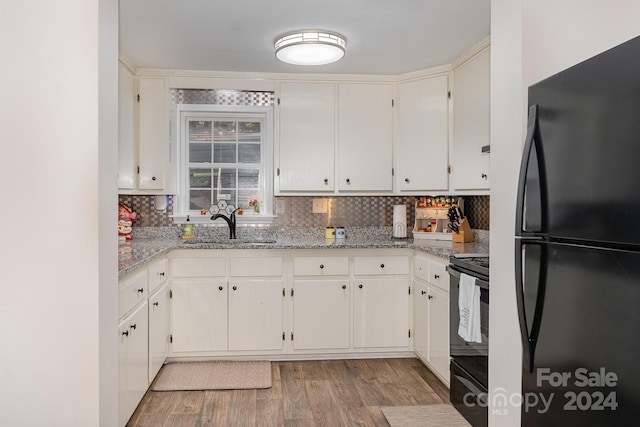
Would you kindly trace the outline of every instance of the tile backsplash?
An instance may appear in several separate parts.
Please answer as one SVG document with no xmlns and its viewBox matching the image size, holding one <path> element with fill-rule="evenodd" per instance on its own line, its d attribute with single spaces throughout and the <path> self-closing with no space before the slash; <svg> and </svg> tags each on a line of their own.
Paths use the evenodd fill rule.
<svg viewBox="0 0 640 427">
<path fill-rule="evenodd" d="M 312 213 L 313 199 L 319 197 L 300 197 L 288 196 L 274 198 L 275 214 L 274 226 L 285 227 L 324 227 L 328 225 L 349 227 L 360 226 L 391 226 L 393 205 L 400 204 L 407 204 L 407 223 L 409 230 L 413 227 L 415 213 L 413 207 L 417 198 L 412 196 L 384 196 L 358 197 L 354 196 L 326 197 L 328 206 L 328 213 Z M 174 225 L 171 217 L 173 206 L 173 196 L 167 196 L 167 208 L 162 211 L 155 209 L 155 196 L 129 195 L 119 195 L 119 202 L 129 206 L 139 214 L 133 227 L 169 227 Z M 464 201 L 465 213 L 472 228 L 483 230 L 489 230 L 490 196 L 465 196 Z"/>
</svg>

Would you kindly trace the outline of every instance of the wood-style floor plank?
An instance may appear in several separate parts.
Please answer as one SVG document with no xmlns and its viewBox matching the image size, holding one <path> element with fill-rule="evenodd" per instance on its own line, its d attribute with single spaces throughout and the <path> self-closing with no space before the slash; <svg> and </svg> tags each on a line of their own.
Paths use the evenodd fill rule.
<svg viewBox="0 0 640 427">
<path fill-rule="evenodd" d="M 380 359 L 272 362 L 272 387 L 268 389 L 246 390 L 221 390 L 170 392 L 158 392 L 148 391 L 127 426 L 132 427 L 184 426 L 193 427 L 226 426 L 295 427 L 338 426 L 389 426 L 381 410 L 381 406 L 400 406 L 445 403 L 449 401 L 449 391 L 445 385 L 417 359 L 408 358 L 404 359 Z"/>
<path fill-rule="evenodd" d="M 313 415 L 310 406 L 305 385 L 304 376 L 301 362 L 295 361 L 293 362 L 281 363 L 284 420 L 289 420 L 312 419 Z"/>
</svg>

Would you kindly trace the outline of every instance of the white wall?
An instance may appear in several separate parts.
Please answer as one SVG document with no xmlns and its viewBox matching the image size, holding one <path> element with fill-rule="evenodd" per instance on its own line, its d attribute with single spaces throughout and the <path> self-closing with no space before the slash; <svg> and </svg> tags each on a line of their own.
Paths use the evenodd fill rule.
<svg viewBox="0 0 640 427">
<path fill-rule="evenodd" d="M 513 258 L 515 201 L 517 176 L 526 124 L 526 89 L 529 85 L 634 37 L 640 34 L 640 2 L 625 0 L 602 1 L 595 0 L 492 0 L 492 18 L 491 159 L 492 188 L 491 193 L 491 308 L 490 323 L 491 333 L 489 387 L 494 393 L 502 393 L 501 387 L 507 395 L 521 390 L 520 371 L 521 345 L 517 327 Z M 490 427 L 514 426 L 520 424 L 519 407 L 505 407 L 490 416 Z"/>
<path fill-rule="evenodd" d="M 0 145 L 0 180 L 2 239 L 0 289 L 0 426 L 97 426 L 100 422 L 101 393 L 114 396 L 105 400 L 115 402 L 117 390 L 114 386 L 118 365 L 101 364 L 101 356 L 117 358 L 117 344 L 109 348 L 100 345 L 116 340 L 105 339 L 106 328 L 101 329 L 99 314 L 115 313 L 116 307 L 101 307 L 101 298 L 106 296 L 106 301 L 117 299 L 117 251 L 115 231 L 112 244 L 106 233 L 109 222 L 104 221 L 101 189 L 111 189 L 115 207 L 115 163 L 109 154 L 103 163 L 99 156 L 111 150 L 102 148 L 118 143 L 100 124 L 116 128 L 115 103 L 101 99 L 103 94 L 118 90 L 111 69 L 116 73 L 117 57 L 117 0 L 67 0 L 60 2 L 29 0 L 8 0 L 0 8 L 0 50 L 4 59 L 0 83 Z M 111 12 L 101 18 L 99 31 L 99 12 L 105 4 Z M 114 402 L 106 409 L 118 411 Z M 105 426 L 111 424 L 107 415 Z M 116 48 L 98 49 L 110 45 Z"/>
</svg>

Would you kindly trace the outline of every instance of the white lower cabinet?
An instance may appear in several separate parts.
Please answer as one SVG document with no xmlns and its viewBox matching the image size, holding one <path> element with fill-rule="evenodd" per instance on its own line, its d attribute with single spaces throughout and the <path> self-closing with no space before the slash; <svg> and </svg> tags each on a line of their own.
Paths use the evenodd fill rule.
<svg viewBox="0 0 640 427">
<path fill-rule="evenodd" d="M 227 283 L 225 279 L 184 279 L 178 280 L 174 279 L 172 287 L 173 292 L 172 303 L 172 349 L 173 353 L 194 352 L 210 352 L 227 350 Z"/>
<path fill-rule="evenodd" d="M 283 345 L 283 261 L 281 256 L 269 256 L 263 251 L 258 251 L 252 256 L 247 256 L 247 251 L 226 251 L 210 250 L 194 251 L 186 250 L 170 254 L 173 276 L 172 319 L 171 323 L 172 353 L 182 356 L 199 355 L 217 355 L 223 352 L 241 352 L 264 351 L 281 352 Z"/>
<path fill-rule="evenodd" d="M 162 257 L 147 267 L 138 269 L 119 280 L 119 322 L 118 326 L 119 342 L 119 375 L 118 379 L 119 389 L 119 425 L 124 426 L 132 414 L 145 393 L 149 385 L 164 362 L 168 353 L 169 288 L 168 273 L 166 258 Z"/>
<path fill-rule="evenodd" d="M 445 263 L 437 258 L 420 255 L 414 258 L 414 342 L 414 351 L 418 356 L 445 384 L 449 386 L 449 366 L 450 362 L 449 335 L 449 279 Z"/>
<path fill-rule="evenodd" d="M 124 426 L 129 419 L 148 388 L 148 301 L 143 301 L 128 316 L 121 320 L 118 328 L 120 341 L 119 346 L 119 425 Z"/>
<path fill-rule="evenodd" d="M 409 308 L 409 283 L 407 279 L 359 279 L 354 282 L 353 321 L 354 347 L 361 348 L 386 347 L 384 348 L 398 347 L 407 348 L 409 344 L 409 334 L 410 326 L 408 318 Z"/>
<path fill-rule="evenodd" d="M 231 280 L 228 301 L 228 334 L 229 350 L 239 351 L 258 350 L 281 350 L 283 346 L 283 280 Z"/>
<path fill-rule="evenodd" d="M 317 279 L 310 280 L 294 280 L 293 291 L 293 350 L 304 350 L 349 349 L 349 338 L 350 288 L 348 279 L 329 279 L 325 280 Z"/>
<path fill-rule="evenodd" d="M 430 290 L 428 323 L 429 329 L 428 361 L 431 366 L 445 381 L 448 386 L 449 383 L 449 369 L 450 359 L 449 336 L 449 294 L 436 286 L 431 286 Z"/>
<path fill-rule="evenodd" d="M 149 315 L 149 337 L 148 341 L 149 349 L 149 372 L 148 381 L 151 383 L 162 366 L 167 356 L 169 349 L 169 319 L 170 291 L 169 284 L 165 283 L 149 297 L 148 307 Z"/>
<path fill-rule="evenodd" d="M 422 361 L 428 361 L 428 346 L 429 306 L 429 285 L 415 281 L 414 284 L 414 314 L 413 327 L 414 351 Z"/>
</svg>

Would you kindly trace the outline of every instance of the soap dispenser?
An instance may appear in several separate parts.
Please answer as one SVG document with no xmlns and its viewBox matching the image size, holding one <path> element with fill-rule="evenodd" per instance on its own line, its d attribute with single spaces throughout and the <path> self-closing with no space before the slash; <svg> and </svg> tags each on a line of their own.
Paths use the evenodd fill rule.
<svg viewBox="0 0 640 427">
<path fill-rule="evenodd" d="M 190 240 L 195 239 L 195 235 L 193 233 L 193 226 L 190 221 L 190 217 L 188 216 L 187 215 L 186 223 L 184 224 L 181 238 L 184 240 Z"/>
</svg>

